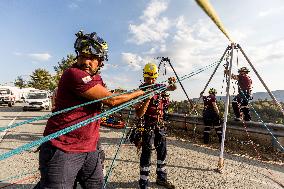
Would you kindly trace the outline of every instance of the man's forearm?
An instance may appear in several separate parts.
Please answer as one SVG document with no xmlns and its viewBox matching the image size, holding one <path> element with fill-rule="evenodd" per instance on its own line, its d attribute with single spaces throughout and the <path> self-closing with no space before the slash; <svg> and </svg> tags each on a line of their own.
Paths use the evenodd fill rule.
<svg viewBox="0 0 284 189">
<path fill-rule="evenodd" d="M 150 98 L 146 99 L 145 101 L 143 101 L 142 105 L 138 108 L 136 110 L 136 114 L 138 118 L 139 116 L 139 118 L 143 116 L 147 110 L 148 107 L 150 102 Z"/>
<path fill-rule="evenodd" d="M 112 106 L 116 106 L 128 101 L 141 95 L 141 93 L 139 89 L 138 91 L 132 92 L 134 93 L 120 95 L 118 96 L 113 97 L 107 100 L 106 100 L 108 105 Z"/>
</svg>

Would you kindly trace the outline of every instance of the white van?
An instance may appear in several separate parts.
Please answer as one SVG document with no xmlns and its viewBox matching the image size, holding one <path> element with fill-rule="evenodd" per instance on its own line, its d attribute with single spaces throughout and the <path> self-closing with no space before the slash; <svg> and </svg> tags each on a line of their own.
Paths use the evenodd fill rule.
<svg viewBox="0 0 284 189">
<path fill-rule="evenodd" d="M 24 99 L 23 110 L 23 111 L 32 110 L 40 110 L 44 109 L 46 110 L 50 110 L 51 104 L 50 96 L 48 91 L 38 90 L 39 91 L 35 91 L 28 93 L 27 97 Z"/>
<path fill-rule="evenodd" d="M 19 101 L 18 89 L 17 87 L 5 86 L 0 86 L 0 104 L 6 104 L 10 107 L 12 107 L 15 103 L 18 99 Z"/>
</svg>

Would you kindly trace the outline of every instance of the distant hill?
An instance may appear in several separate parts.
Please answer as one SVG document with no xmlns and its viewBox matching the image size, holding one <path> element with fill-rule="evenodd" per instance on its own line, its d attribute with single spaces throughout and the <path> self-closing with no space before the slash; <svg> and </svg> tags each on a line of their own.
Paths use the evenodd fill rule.
<svg viewBox="0 0 284 189">
<path fill-rule="evenodd" d="M 260 99 L 263 100 L 267 99 L 270 100 L 271 98 L 267 92 L 257 92 L 253 94 L 254 99 L 252 100 L 255 101 Z M 284 90 L 278 90 L 274 91 L 271 91 L 275 97 L 279 102 L 284 102 Z"/>
<path fill-rule="evenodd" d="M 255 92 L 257 93 L 253 93 L 253 101 L 256 101 L 261 99 L 262 100 L 266 100 L 264 99 L 271 100 L 271 98 L 267 92 Z M 277 91 L 272 91 L 272 92 L 276 99 L 280 102 L 284 102 L 284 90 L 275 90 Z M 225 96 L 217 96 L 217 100 L 223 100 L 221 101 L 225 100 Z M 197 101 L 199 99 L 197 98 L 193 98 L 193 101 Z"/>
</svg>

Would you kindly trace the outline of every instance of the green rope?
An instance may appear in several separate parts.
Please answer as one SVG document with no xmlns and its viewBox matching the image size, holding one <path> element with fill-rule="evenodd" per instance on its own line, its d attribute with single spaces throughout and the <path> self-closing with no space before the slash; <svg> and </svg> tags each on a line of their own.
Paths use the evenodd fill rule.
<svg viewBox="0 0 284 189">
<path fill-rule="evenodd" d="M 131 109 L 130 107 L 129 113 L 127 118 L 127 122 L 123 131 L 122 138 L 121 136 L 120 142 L 118 146 L 114 157 L 112 161 L 111 165 L 107 174 L 107 176 L 106 174 L 104 181 L 105 179 L 104 186 L 101 188 L 103 189 L 105 188 L 108 182 L 108 180 L 111 174 L 114 167 L 114 164 L 118 156 L 118 154 L 120 150 L 121 146 L 124 142 L 125 141 L 124 138 L 126 133 L 127 127 L 128 126 L 131 113 Z"/>
<path fill-rule="evenodd" d="M 154 90 L 154 91 L 130 101 L 104 112 L 93 117 L 73 125 L 51 134 L 40 139 L 24 145 L 19 147 L 15 149 L 0 155 L 0 161 L 10 157 L 21 152 L 36 146 L 38 146 L 45 142 L 58 137 L 64 134 L 68 133 L 72 131 L 88 124 L 102 118 L 125 108 L 138 102 L 147 98 L 155 93 L 155 91 L 165 90 L 167 88 L 165 87 L 159 87 L 159 88 Z"/>
</svg>

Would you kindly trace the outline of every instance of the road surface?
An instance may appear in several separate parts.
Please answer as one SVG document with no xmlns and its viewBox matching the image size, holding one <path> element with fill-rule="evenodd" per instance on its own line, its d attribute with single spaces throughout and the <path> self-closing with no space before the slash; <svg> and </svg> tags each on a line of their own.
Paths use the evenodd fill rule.
<svg viewBox="0 0 284 189">
<path fill-rule="evenodd" d="M 273 188 L 278 189 L 282 188 L 280 183 L 284 184 L 284 165 L 257 161 L 250 158 L 227 154 L 224 154 L 225 162 L 224 173 L 222 174 L 213 171 L 216 167 L 219 157 L 219 151 L 200 145 L 193 144 L 185 140 L 182 140 L 175 137 L 168 137 L 168 159 L 167 163 L 168 177 L 178 188 L 227 188 L 266 188 L 268 189 Z M 11 157 L 0 162 L 0 188 L 32 188 L 39 181 L 38 160 L 38 153 L 34 153 L 32 148 L 31 150 Z M 117 188 L 138 188 L 139 168 L 139 157 L 134 146 L 129 144 L 124 144 L 121 148 L 112 173 L 106 187 L 112 189 Z M 42 134 L 46 121 L 46 119 L 12 129 L 7 132 L 0 132 L 0 154 L 4 153 L 30 142 L 40 138 Z M 21 104 L 17 104 L 11 108 L 4 106 L 0 106 L 0 126 L 4 126 L 47 114 L 49 111 L 34 111 L 22 112 Z M 122 135 L 122 130 L 101 127 L 101 134 L 102 143 L 107 156 L 106 163 L 106 170 L 108 171 L 109 166 L 114 156 L 120 139 Z M 159 188 L 155 183 L 155 167 L 156 155 L 153 151 L 150 181 L 150 188 Z"/>
</svg>

